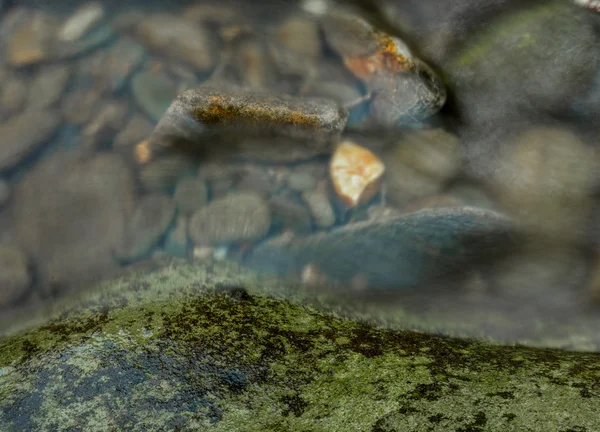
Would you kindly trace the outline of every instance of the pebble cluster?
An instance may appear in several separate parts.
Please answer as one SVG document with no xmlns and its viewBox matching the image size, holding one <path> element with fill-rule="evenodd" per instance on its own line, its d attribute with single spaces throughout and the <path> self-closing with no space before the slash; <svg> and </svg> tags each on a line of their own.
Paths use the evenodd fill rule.
<svg viewBox="0 0 600 432">
<path fill-rule="evenodd" d="M 472 233 L 525 230 L 535 239 L 519 245 L 482 277 L 485 292 L 518 297 L 538 296 L 541 284 L 549 294 L 571 285 L 600 298 L 598 267 L 588 257 L 600 248 L 597 230 L 597 128 L 581 114 L 575 122 L 555 120 L 583 111 L 600 113 L 599 89 L 598 66 L 600 55 L 594 14 L 567 1 L 549 1 L 488 19 L 491 25 L 458 25 L 479 21 L 478 12 L 466 7 L 442 14 L 415 2 L 376 2 L 381 14 L 406 40 L 373 26 L 354 11 L 328 11 L 316 16 L 298 8 L 270 13 L 239 1 L 203 2 L 174 10 L 110 10 L 94 0 L 66 13 L 14 6 L 0 19 L 0 307 L 52 296 L 114 273 L 137 262 L 166 255 L 195 260 L 234 259 L 263 262 L 265 258 L 284 253 L 286 265 L 276 271 L 322 281 L 342 279 L 364 288 L 378 279 L 416 286 L 432 257 L 456 256 L 461 259 L 434 261 L 455 273 L 470 252 L 502 249 L 508 238 L 501 234 L 472 250 Z M 456 32 L 421 34 L 433 25 Z M 343 278 L 331 259 L 354 264 L 343 266 Z M 564 46 L 554 43 L 557 33 L 565 36 Z M 335 266 L 335 277 L 322 268 Z"/>
</svg>

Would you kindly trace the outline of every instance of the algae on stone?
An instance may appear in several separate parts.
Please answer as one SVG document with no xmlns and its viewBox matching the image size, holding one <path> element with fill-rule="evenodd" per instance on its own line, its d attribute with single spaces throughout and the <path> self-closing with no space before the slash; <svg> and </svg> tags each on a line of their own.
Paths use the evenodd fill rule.
<svg viewBox="0 0 600 432">
<path fill-rule="evenodd" d="M 379 328 L 282 297 L 294 296 L 293 289 L 278 296 L 274 280 L 263 279 L 233 266 L 223 264 L 199 266 L 176 265 L 148 275 L 130 275 L 81 298 L 79 306 L 68 308 L 45 324 L 0 339 L 0 430 L 112 430 L 321 431 L 353 430 L 362 431 L 423 430 L 437 431 L 554 430 L 598 430 L 600 422 L 596 414 L 599 400 L 600 362 L 599 355 L 492 345 L 413 332 Z"/>
</svg>

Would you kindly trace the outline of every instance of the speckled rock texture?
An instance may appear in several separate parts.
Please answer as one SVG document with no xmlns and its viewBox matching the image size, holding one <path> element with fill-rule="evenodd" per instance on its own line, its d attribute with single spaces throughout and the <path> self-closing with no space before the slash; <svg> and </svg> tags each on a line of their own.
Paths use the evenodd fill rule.
<svg viewBox="0 0 600 432">
<path fill-rule="evenodd" d="M 272 95 L 258 91 L 251 91 L 230 86 L 226 89 L 221 86 L 203 86 L 182 92 L 173 102 L 150 136 L 150 147 L 156 152 L 173 149 L 203 156 L 207 154 L 228 155 L 232 154 L 259 160 L 287 162 L 309 159 L 317 155 L 331 153 L 332 143 L 339 138 L 348 117 L 348 112 L 330 100 L 321 98 L 301 98 L 284 95 Z M 269 136 L 275 144 L 264 144 Z"/>
<path fill-rule="evenodd" d="M 82 430 L 325 431 L 594 431 L 600 428 L 597 408 L 600 401 L 600 356 L 591 354 L 501 346 L 405 331 L 383 329 L 318 310 L 304 302 L 284 300 L 273 280 L 264 280 L 227 264 L 198 266 L 171 265 L 149 274 L 132 275 L 104 285 L 40 324 L 0 339 L 0 430 Z"/>
</svg>

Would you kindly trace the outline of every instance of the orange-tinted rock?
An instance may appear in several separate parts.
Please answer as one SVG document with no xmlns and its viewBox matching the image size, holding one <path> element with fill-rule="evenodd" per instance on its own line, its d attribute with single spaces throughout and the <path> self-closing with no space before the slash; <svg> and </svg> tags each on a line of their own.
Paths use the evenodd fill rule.
<svg viewBox="0 0 600 432">
<path fill-rule="evenodd" d="M 385 166 L 379 158 L 369 150 L 350 141 L 344 141 L 337 148 L 332 158 L 330 166 L 330 174 L 335 191 L 345 204 L 352 208 L 362 202 L 366 202 L 378 192 L 381 178 L 385 170 Z"/>
</svg>

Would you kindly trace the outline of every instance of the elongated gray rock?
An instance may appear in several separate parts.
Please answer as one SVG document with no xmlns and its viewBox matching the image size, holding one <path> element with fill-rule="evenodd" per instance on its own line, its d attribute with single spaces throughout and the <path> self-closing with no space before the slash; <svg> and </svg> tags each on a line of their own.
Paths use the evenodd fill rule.
<svg viewBox="0 0 600 432">
<path fill-rule="evenodd" d="M 233 88 L 228 89 L 204 86 L 181 93 L 170 106 L 150 137 L 150 148 L 156 152 L 173 149 L 203 156 L 209 155 L 231 157 L 246 157 L 261 160 L 289 162 L 311 158 L 317 155 L 330 153 L 335 142 L 344 128 L 348 114 L 333 101 L 317 98 L 301 98 Z"/>
<path fill-rule="evenodd" d="M 385 288 L 399 288 L 416 285 L 448 276 L 454 276 L 481 261 L 490 259 L 510 245 L 511 221 L 495 212 L 471 208 L 452 209 L 427 209 L 399 217 L 353 224 L 331 231 L 303 238 L 277 238 L 261 245 L 254 250 L 247 263 L 252 268 L 267 272 L 285 275 L 292 273 L 299 274 L 307 265 L 313 265 L 334 281 L 348 282 L 358 275 L 367 279 L 370 286 Z"/>
<path fill-rule="evenodd" d="M 600 359 L 599 355 L 492 345 L 407 331 L 385 330 L 264 294 L 283 288 L 233 267 L 223 266 L 170 266 L 154 274 L 133 275 L 104 285 L 74 306 L 58 308 L 55 316 L 32 329 L 0 338 L 0 430 L 118 430 L 147 431 L 172 430 L 241 431 L 395 431 L 495 431 L 518 430 L 545 431 L 594 431 L 600 428 L 597 408 L 599 403 Z"/>
</svg>

